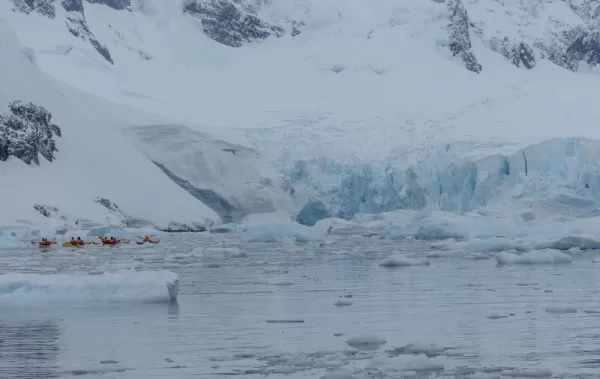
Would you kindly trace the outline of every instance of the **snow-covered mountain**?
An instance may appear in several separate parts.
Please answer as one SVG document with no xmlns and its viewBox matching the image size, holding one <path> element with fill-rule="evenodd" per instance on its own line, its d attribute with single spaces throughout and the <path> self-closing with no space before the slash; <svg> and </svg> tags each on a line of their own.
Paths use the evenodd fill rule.
<svg viewBox="0 0 600 379">
<path fill-rule="evenodd" d="M 324 216 L 351 217 L 357 213 L 431 207 L 453 211 L 514 208 L 517 213 L 529 208 L 532 218 L 569 210 L 575 216 L 593 214 L 600 197 L 597 152 L 600 114 L 594 98 L 600 83 L 596 66 L 600 62 L 599 3 L 589 0 L 426 0 L 422 1 L 266 0 L 0 0 L 3 36 L 14 29 L 22 46 L 6 41 L 14 57 L 1 62 L 0 101 L 4 105 L 16 100 L 43 106 L 53 115 L 52 122 L 61 128 L 54 160 L 32 168 L 13 158 L 1 165 L 14 174 L 6 182 L 36 183 L 45 174 L 48 187 L 34 186 L 15 198 L 16 184 L 3 186 L 14 211 L 1 222 L 26 219 L 37 203 L 73 216 L 90 218 L 98 195 L 120 205 L 123 220 L 193 228 L 212 222 L 236 221 L 249 214 L 276 211 L 310 225 Z M 72 184 L 64 167 L 86 174 L 84 183 Z M 97 173 L 101 169 L 131 178 L 131 182 L 111 180 Z M 70 143 L 76 134 L 86 147 Z M 69 193 L 65 199 L 48 193 Z M 186 211 L 175 211 L 174 201 Z M 164 215 L 152 207 L 165 207 Z"/>
</svg>

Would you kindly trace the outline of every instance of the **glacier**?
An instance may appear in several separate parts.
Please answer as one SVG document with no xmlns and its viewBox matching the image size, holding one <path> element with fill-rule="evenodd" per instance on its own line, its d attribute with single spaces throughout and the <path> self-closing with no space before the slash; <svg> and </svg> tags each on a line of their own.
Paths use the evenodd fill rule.
<svg viewBox="0 0 600 379">
<path fill-rule="evenodd" d="M 52 10 L 22 1 L 1 0 L 3 61 L 8 69 L 0 73 L 0 106 L 20 98 L 47 106 L 66 135 L 57 141 L 57 160 L 32 167 L 13 159 L 2 163 L 0 224 L 38 226 L 46 223 L 61 231 L 120 225 L 124 227 L 153 227 L 164 230 L 244 230 L 243 221 L 248 215 L 280 212 L 283 222 L 294 220 L 310 227 L 333 217 L 355 222 L 366 214 L 384 214 L 402 210 L 478 213 L 481 217 L 506 217 L 516 223 L 550 219 L 559 220 L 597 216 L 598 185 L 595 150 L 600 134 L 594 123 L 600 116 L 594 96 L 600 83 L 594 59 L 593 10 L 588 2 L 489 3 L 481 1 L 422 2 L 362 1 L 236 3 L 235 12 L 246 11 L 253 25 L 232 25 L 230 29 L 209 23 L 205 17 L 222 17 L 215 8 L 203 14 L 176 3 L 145 0 L 124 7 L 101 1 L 82 1 L 78 9 L 53 3 Z M 366 231 L 361 223 L 332 230 L 332 234 Z M 380 232 L 390 225 L 382 220 L 369 220 L 367 229 Z M 80 20 L 87 33 L 73 34 L 74 20 Z M 106 172 L 117 178 L 113 181 L 101 177 Z M 72 183 L 73 172 L 82 178 Z"/>
<path fill-rule="evenodd" d="M 501 209 L 508 213 L 520 214 L 524 220 L 559 216 L 566 217 L 588 217 L 600 215 L 598 208 L 600 200 L 600 141 L 581 138 L 555 138 L 519 149 L 511 154 L 497 154 L 474 160 L 455 154 L 451 144 L 422 152 L 420 156 L 396 156 L 379 162 L 350 164 L 324 158 L 297 161 L 282 168 L 282 172 L 290 177 L 298 199 L 309 198 L 300 213 L 299 221 L 327 218 L 331 215 L 338 218 L 350 219 L 358 213 L 381 213 L 404 209 L 433 209 L 451 212 L 466 212 L 485 209 L 491 212 Z"/>
</svg>

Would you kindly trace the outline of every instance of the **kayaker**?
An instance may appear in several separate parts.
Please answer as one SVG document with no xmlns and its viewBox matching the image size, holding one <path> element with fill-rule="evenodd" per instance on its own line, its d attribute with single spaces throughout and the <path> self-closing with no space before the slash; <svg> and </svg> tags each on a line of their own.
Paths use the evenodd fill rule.
<svg viewBox="0 0 600 379">
<path fill-rule="evenodd" d="M 75 242 L 76 245 L 84 245 L 84 240 L 83 242 L 79 236 L 78 236 L 76 241 Z"/>
<path fill-rule="evenodd" d="M 72 245 L 77 245 L 77 241 L 73 238 L 75 237 L 72 237 L 69 243 Z"/>
<path fill-rule="evenodd" d="M 45 238 L 42 238 L 42 240 L 43 241 L 39 242 L 40 246 L 50 246 L 51 244 L 52 243 Z"/>
<path fill-rule="evenodd" d="M 147 235 L 146 235 L 143 240 L 144 242 L 148 242 L 152 243 L 153 242 L 151 238 Z"/>
</svg>

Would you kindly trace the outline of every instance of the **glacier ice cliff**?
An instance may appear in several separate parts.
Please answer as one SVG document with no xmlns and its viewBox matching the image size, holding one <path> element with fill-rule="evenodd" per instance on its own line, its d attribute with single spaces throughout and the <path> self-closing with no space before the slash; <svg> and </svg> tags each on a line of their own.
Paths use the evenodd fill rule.
<svg viewBox="0 0 600 379">
<path fill-rule="evenodd" d="M 279 212 L 291 219 L 294 212 L 294 204 L 291 196 L 292 190 L 289 179 L 278 174 L 254 149 L 220 140 L 206 133 L 201 133 L 182 125 L 152 125 L 135 127 L 127 130 L 135 146 L 173 181 L 218 214 L 225 223 L 239 221 L 250 214 Z"/>
<path fill-rule="evenodd" d="M 497 154 L 476 160 L 458 157 L 449 144 L 423 153 L 420 158 L 399 156 L 384 161 L 369 163 L 340 163 L 328 158 L 315 158 L 307 160 L 298 160 L 285 164 L 281 171 L 291 179 L 295 192 L 295 198 L 300 210 L 298 221 L 310 225 L 323 218 L 334 217 L 349 219 L 358 213 L 378 213 L 405 209 L 418 210 L 426 208 L 452 212 L 460 212 L 487 209 L 512 209 L 526 220 L 560 215 L 566 217 L 598 216 L 597 206 L 600 201 L 600 141 L 578 138 L 555 138 L 525 147 L 506 155 Z"/>
</svg>

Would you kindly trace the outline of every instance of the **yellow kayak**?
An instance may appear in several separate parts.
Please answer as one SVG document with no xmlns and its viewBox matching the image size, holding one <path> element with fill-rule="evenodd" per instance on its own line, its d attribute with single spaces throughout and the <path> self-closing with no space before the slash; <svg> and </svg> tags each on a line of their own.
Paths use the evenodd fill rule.
<svg viewBox="0 0 600 379">
<path fill-rule="evenodd" d="M 64 247 L 82 247 L 83 245 L 76 245 L 69 242 L 66 242 L 61 245 Z M 101 243 L 95 242 L 84 242 L 84 246 L 85 245 L 96 245 Z"/>
<path fill-rule="evenodd" d="M 116 246 L 112 244 L 103 244 L 102 242 L 98 242 L 94 241 L 95 242 L 84 242 L 84 245 L 99 245 L 112 246 Z M 65 242 L 61 245 L 64 247 L 82 247 L 82 245 L 76 245 L 72 244 L 69 242 Z M 120 240 L 116 245 L 121 244 L 129 244 L 130 242 L 130 240 L 129 240 L 123 239 L 125 240 Z"/>
</svg>

